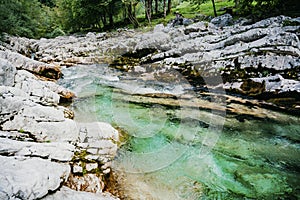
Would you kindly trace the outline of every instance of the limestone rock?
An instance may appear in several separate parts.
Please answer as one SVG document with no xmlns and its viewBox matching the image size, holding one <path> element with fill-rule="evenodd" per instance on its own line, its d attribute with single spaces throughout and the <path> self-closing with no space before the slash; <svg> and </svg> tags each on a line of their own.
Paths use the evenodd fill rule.
<svg viewBox="0 0 300 200">
<path fill-rule="evenodd" d="M 47 105 L 56 105 L 59 103 L 60 97 L 58 94 L 49 89 L 45 83 L 40 81 L 32 74 L 24 70 L 18 70 L 15 80 L 15 87 L 20 89 L 31 96 L 29 98 L 35 102 Z"/>
<path fill-rule="evenodd" d="M 85 166 L 85 170 L 90 171 L 89 169 L 97 163 L 98 163 L 98 167 L 101 167 L 103 173 L 109 173 L 108 169 L 111 167 L 111 162 L 116 155 L 117 151 L 117 143 L 119 140 L 119 136 L 118 131 L 109 124 L 101 122 L 97 122 L 93 123 L 78 123 L 79 130 L 80 130 L 79 134 L 77 147 L 83 151 L 83 149 L 86 153 L 84 159 L 88 161 Z M 82 158 L 77 158 L 80 159 Z"/>
<path fill-rule="evenodd" d="M 11 199 L 38 199 L 43 197 L 49 193 L 49 191 L 54 191 L 60 187 L 61 183 L 67 179 L 69 175 L 70 171 L 70 167 L 68 165 L 56 163 L 45 160 L 38 158 L 32 158 L 12 157 L 0 156 L 1 165 L 0 176 L 0 199 L 6 200 Z"/>
<path fill-rule="evenodd" d="M 228 26 L 233 24 L 233 19 L 231 15 L 229 14 L 225 14 L 220 16 L 219 16 L 212 19 L 211 22 L 211 23 L 217 25 L 215 26 L 221 27 Z"/>
<path fill-rule="evenodd" d="M 26 157 L 37 157 L 44 158 L 56 161 L 65 162 L 70 161 L 73 157 L 74 152 L 75 148 L 74 146 L 68 143 L 59 143 L 55 142 L 51 143 L 42 143 L 26 142 L 13 140 L 4 138 L 0 138 L 0 155 L 10 155 Z"/>
<path fill-rule="evenodd" d="M 101 193 L 104 188 L 103 176 L 102 178 L 101 176 L 94 174 L 89 173 L 87 174 L 82 175 L 84 176 L 71 175 L 68 180 L 66 184 L 66 186 L 77 191 L 81 191 L 97 193 Z"/>
<path fill-rule="evenodd" d="M 0 59 L 0 85 L 9 86 L 13 86 L 14 84 L 14 80 L 16 72 L 16 68 L 10 63 L 6 60 L 2 59 Z"/>
<path fill-rule="evenodd" d="M 12 52 L 8 51 L 0 51 L 0 58 L 8 60 L 13 65 L 18 69 L 23 69 L 50 79 L 58 79 L 62 76 L 60 69 L 56 66 L 48 64 L 47 64 L 28 58 L 17 53 Z"/>
<path fill-rule="evenodd" d="M 64 186 L 61 188 L 53 194 L 46 196 L 43 200 L 83 200 L 116 200 L 119 198 L 114 197 L 111 195 L 107 193 L 96 194 L 88 192 L 76 191 L 69 188 L 65 186 Z"/>
<path fill-rule="evenodd" d="M 24 108 L 15 112 L 15 114 L 11 120 L 4 122 L 2 126 L 2 130 L 9 131 L 18 131 L 27 132 L 31 133 L 33 138 L 38 141 L 75 141 L 77 137 L 78 130 L 75 122 L 72 120 L 64 118 L 64 114 L 63 111 L 52 107 L 46 107 L 36 104 Z"/>
</svg>

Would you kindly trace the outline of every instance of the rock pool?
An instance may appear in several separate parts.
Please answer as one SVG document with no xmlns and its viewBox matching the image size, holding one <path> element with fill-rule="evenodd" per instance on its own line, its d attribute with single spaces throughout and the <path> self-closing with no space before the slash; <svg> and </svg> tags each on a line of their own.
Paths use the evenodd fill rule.
<svg viewBox="0 0 300 200">
<path fill-rule="evenodd" d="M 119 153 L 113 164 L 113 170 L 116 175 L 120 197 L 126 199 L 274 199 L 300 199 L 300 144 L 300 118 L 296 116 L 258 107 L 253 104 L 229 101 L 227 95 L 221 91 L 217 94 L 209 93 L 204 95 L 193 92 L 187 82 L 167 84 L 154 80 L 137 79 L 121 72 L 109 68 L 105 65 L 93 65 L 91 66 L 80 66 L 63 69 L 64 77 L 59 83 L 76 92 L 77 97 L 71 106 L 75 113 L 75 120 L 83 122 L 98 121 L 109 122 L 123 133 L 123 138 L 120 144 Z M 221 96 L 218 100 L 214 100 L 216 96 Z"/>
</svg>

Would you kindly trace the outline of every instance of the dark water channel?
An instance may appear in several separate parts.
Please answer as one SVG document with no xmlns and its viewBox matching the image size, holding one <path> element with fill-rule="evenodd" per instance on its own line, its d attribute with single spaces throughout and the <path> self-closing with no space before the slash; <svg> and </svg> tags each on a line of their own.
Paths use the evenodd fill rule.
<svg viewBox="0 0 300 200">
<path fill-rule="evenodd" d="M 59 83 L 76 92 L 78 97 L 72 105 L 72 109 L 75 111 L 75 120 L 84 122 L 97 121 L 102 121 L 110 123 L 127 134 L 120 147 L 119 153 L 113 164 L 113 170 L 120 175 L 121 189 L 128 199 L 254 199 L 300 199 L 300 121 L 299 117 L 263 109 L 259 111 L 270 117 L 262 118 L 246 118 L 241 120 L 234 114 L 227 114 L 221 110 L 227 104 L 218 105 L 204 99 L 199 95 L 191 91 L 187 92 L 188 84 L 178 85 L 138 80 L 123 73 L 109 69 L 104 65 L 94 65 L 90 66 L 80 66 L 63 69 L 64 77 Z M 205 105 L 209 105 L 206 109 L 193 102 L 195 97 Z M 183 101 L 175 97 L 183 94 Z M 214 106 L 221 108 L 216 111 L 210 108 Z"/>
</svg>

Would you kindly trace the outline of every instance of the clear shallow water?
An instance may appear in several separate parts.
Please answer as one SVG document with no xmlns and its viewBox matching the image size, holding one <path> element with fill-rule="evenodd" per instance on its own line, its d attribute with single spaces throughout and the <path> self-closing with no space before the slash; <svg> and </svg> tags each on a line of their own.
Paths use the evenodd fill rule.
<svg viewBox="0 0 300 200">
<path fill-rule="evenodd" d="M 223 113 L 215 113 L 209 110 L 202 110 L 196 107 L 187 107 L 182 105 L 179 100 L 177 106 L 164 106 L 168 103 L 149 103 L 137 96 L 128 93 L 144 93 L 167 92 L 179 94 L 183 92 L 178 85 L 148 84 L 124 76 L 119 72 L 110 70 L 105 66 L 81 66 L 64 69 L 65 78 L 60 83 L 73 90 L 77 93 L 78 99 L 72 104 L 77 121 L 104 121 L 112 124 L 128 134 L 128 140 L 120 148 L 119 153 L 113 165 L 115 171 L 120 175 L 121 189 L 127 195 L 126 199 L 300 199 L 299 167 L 300 163 L 300 121 L 298 117 L 283 114 L 270 111 L 265 111 L 267 115 L 276 116 L 271 119 L 252 119 L 238 120 L 236 116 Z"/>
</svg>

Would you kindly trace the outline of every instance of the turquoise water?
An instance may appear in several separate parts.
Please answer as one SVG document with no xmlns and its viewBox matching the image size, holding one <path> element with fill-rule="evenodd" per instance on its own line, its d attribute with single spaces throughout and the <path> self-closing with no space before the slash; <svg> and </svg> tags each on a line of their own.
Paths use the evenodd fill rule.
<svg viewBox="0 0 300 200">
<path fill-rule="evenodd" d="M 188 106 L 179 99 L 161 98 L 159 102 L 154 98 L 136 95 L 137 88 L 144 88 L 144 91 L 150 91 L 143 84 L 132 79 L 121 80 L 115 78 L 123 76 L 118 72 L 107 69 L 105 65 L 101 66 L 81 66 L 73 68 L 64 69 L 65 79 L 61 81 L 63 85 L 75 91 L 78 97 L 71 107 L 75 110 L 75 120 L 82 121 L 102 121 L 110 123 L 128 134 L 128 139 L 123 143 L 113 164 L 113 170 L 120 175 L 121 190 L 127 195 L 125 199 L 300 199 L 300 182 L 299 178 L 300 152 L 300 121 L 298 117 L 263 109 L 266 118 L 247 118 L 240 120 L 236 115 L 223 112 L 214 112 L 208 109 L 203 110 L 196 106 Z M 155 87 L 151 91 L 159 91 Z"/>
</svg>

